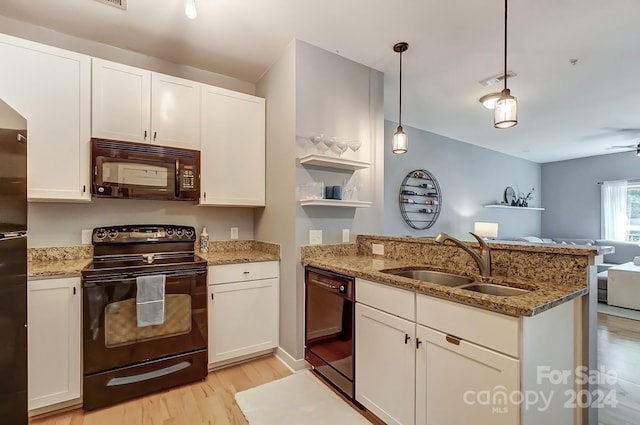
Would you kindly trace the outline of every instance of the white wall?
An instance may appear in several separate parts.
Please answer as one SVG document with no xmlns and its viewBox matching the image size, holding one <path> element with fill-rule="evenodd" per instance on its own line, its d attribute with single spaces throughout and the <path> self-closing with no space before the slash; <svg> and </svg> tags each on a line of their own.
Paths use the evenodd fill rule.
<svg viewBox="0 0 640 425">
<path fill-rule="evenodd" d="M 295 146 L 295 60 L 296 56 L 295 41 L 292 41 L 283 52 L 281 56 L 262 77 L 256 86 L 257 95 L 266 98 L 266 207 L 256 211 L 255 224 L 255 238 L 281 244 L 280 279 L 280 346 L 294 357 L 300 354 L 296 351 L 300 341 L 300 324 L 304 308 L 298 303 L 300 289 L 296 277 L 296 264 L 299 256 L 296 249 L 295 238 L 295 170 L 294 166 Z"/>
<path fill-rule="evenodd" d="M 397 123 L 385 121 L 385 216 L 383 234 L 421 236 L 433 236 L 442 231 L 465 240 L 473 239 L 467 232 L 473 231 L 473 223 L 477 221 L 498 222 L 498 238 L 509 238 L 531 235 L 539 236 L 541 232 L 541 215 L 544 211 L 485 208 L 482 206 L 502 201 L 505 187 L 511 186 L 519 193 L 535 188 L 534 197 L 528 206 L 541 206 L 541 184 L 541 168 L 539 164 L 410 127 L 402 126 L 409 137 L 409 152 L 398 156 L 391 152 L 391 142 Z M 431 228 L 420 231 L 413 229 L 404 222 L 399 209 L 398 196 L 399 186 L 406 175 L 414 169 L 425 169 L 433 174 L 438 181 L 441 188 L 443 202 L 440 216 Z"/>
<path fill-rule="evenodd" d="M 130 224 L 166 224 L 195 226 L 199 235 L 202 226 L 206 226 L 211 240 L 230 240 L 230 227 L 239 227 L 239 239 L 253 239 L 253 210 L 245 208 L 229 208 L 201 207 L 186 203 L 170 201 L 153 201 L 106 199 L 95 199 L 90 203 L 83 204 L 67 203 L 41 203 L 29 202 L 28 210 L 29 247 L 68 246 L 81 245 L 81 229 L 91 229 L 102 226 Z"/>
<path fill-rule="evenodd" d="M 317 153 L 309 139 L 310 134 L 323 133 L 326 137 L 355 138 L 362 140 L 362 146 L 356 153 L 348 150 L 340 157 L 369 162 L 371 167 L 354 173 L 307 167 L 297 165 L 297 185 L 321 180 L 327 185 L 339 185 L 355 176 L 363 187 L 358 199 L 374 202 L 370 208 L 297 207 L 297 244 L 304 245 L 309 243 L 309 229 L 323 230 L 323 243 L 342 243 L 342 229 L 350 229 L 353 235 L 361 233 L 379 233 L 382 226 L 384 165 L 383 140 L 384 124 L 383 97 L 383 74 L 370 68 L 298 40 L 297 46 L 296 75 L 296 136 L 298 157 L 308 153 Z M 328 152 L 324 155 L 338 156 L 334 153 Z"/>
</svg>

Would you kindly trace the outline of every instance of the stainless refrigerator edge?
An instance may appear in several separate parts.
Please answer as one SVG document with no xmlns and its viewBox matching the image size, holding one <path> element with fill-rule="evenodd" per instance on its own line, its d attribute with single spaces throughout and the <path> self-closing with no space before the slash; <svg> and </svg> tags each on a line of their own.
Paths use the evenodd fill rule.
<svg viewBox="0 0 640 425">
<path fill-rule="evenodd" d="M 27 121 L 8 105 L 0 99 L 0 337 L 2 341 L 0 345 L 0 423 L 15 425 L 26 425 L 28 421 L 27 368 L 27 203 L 26 195 L 27 189 Z"/>
</svg>

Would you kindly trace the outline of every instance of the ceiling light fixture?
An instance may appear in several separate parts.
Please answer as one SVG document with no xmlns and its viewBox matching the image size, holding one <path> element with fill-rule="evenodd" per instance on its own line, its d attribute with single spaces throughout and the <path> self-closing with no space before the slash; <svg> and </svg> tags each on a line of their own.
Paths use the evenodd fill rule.
<svg viewBox="0 0 640 425">
<path fill-rule="evenodd" d="M 196 7 L 195 0 L 186 0 L 185 3 L 185 15 L 190 19 L 194 20 L 197 16 L 197 11 Z"/>
<path fill-rule="evenodd" d="M 482 96 L 479 100 L 479 102 L 486 108 L 491 110 L 495 109 L 496 103 L 500 96 L 500 92 L 495 92 Z"/>
<path fill-rule="evenodd" d="M 402 53 L 408 49 L 408 43 L 404 42 L 399 42 L 394 45 L 393 50 L 400 54 L 399 67 L 400 71 L 399 78 L 400 83 L 399 86 L 399 109 L 398 126 L 393 136 L 392 152 L 396 154 L 402 154 L 407 152 L 408 146 L 408 136 L 404 131 L 401 123 L 402 105 Z"/>
<path fill-rule="evenodd" d="M 517 101 L 515 97 L 511 96 L 510 91 L 507 87 L 507 19 L 508 13 L 507 6 L 508 0 L 505 0 L 504 29 L 504 87 L 496 104 L 494 112 L 494 128 L 508 128 L 517 125 Z"/>
</svg>

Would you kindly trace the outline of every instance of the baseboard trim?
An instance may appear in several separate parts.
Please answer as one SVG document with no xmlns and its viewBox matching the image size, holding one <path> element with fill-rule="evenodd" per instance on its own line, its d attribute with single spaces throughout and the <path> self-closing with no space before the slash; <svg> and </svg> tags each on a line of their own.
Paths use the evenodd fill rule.
<svg viewBox="0 0 640 425">
<path fill-rule="evenodd" d="M 29 419 L 41 419 L 50 416 L 56 415 L 65 412 L 82 408 L 82 397 L 46 406 L 39 408 L 29 410 L 28 413 Z"/>
<path fill-rule="evenodd" d="M 275 357 L 283 363 L 290 371 L 294 373 L 304 369 L 308 369 L 309 367 L 307 363 L 304 359 L 295 359 L 286 351 L 281 347 L 277 347 L 275 351 Z"/>
<path fill-rule="evenodd" d="M 274 349 L 261 350 L 262 351 L 222 361 L 215 363 L 210 363 L 208 366 L 208 371 L 210 372 L 244 363 L 262 357 L 267 357 L 274 354 Z"/>
</svg>

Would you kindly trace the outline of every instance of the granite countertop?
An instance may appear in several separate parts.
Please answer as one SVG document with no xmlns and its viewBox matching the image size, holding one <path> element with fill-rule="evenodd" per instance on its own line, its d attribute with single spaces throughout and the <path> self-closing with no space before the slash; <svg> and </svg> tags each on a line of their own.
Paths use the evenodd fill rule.
<svg viewBox="0 0 640 425">
<path fill-rule="evenodd" d="M 207 253 L 196 252 L 197 255 L 207 261 L 208 265 L 218 265 L 242 263 L 254 262 L 275 261 L 280 259 L 279 255 L 258 250 L 244 250 L 240 251 L 212 252 Z"/>
<path fill-rule="evenodd" d="M 280 260 L 280 245 L 268 242 L 251 240 L 232 240 L 230 241 L 214 241 L 209 243 L 209 253 L 203 253 L 197 250 L 196 254 L 207 261 L 208 265 L 218 265 L 242 263 L 254 262 L 275 261 Z"/>
<path fill-rule="evenodd" d="M 80 277 L 83 269 L 92 263 L 92 246 L 29 248 L 28 253 L 28 277 L 34 279 L 52 277 Z M 233 241 L 214 241 L 209 243 L 209 252 L 205 254 L 197 251 L 196 254 L 207 261 L 208 265 L 214 265 L 269 261 L 280 260 L 280 245 L 271 243 L 251 240 L 235 240 Z"/>
<path fill-rule="evenodd" d="M 507 279 L 500 277 L 491 277 L 487 278 L 471 275 L 476 281 L 501 284 L 508 286 L 531 290 L 532 292 L 516 296 L 497 296 L 425 282 L 380 272 L 385 269 L 408 268 L 419 268 L 421 265 L 414 262 L 362 255 L 332 256 L 331 255 L 305 259 L 305 264 L 389 285 L 448 300 L 457 302 L 512 316 L 532 316 L 575 298 L 588 293 L 587 285 L 577 285 L 563 286 L 540 282 L 535 282 L 519 279 Z M 449 271 L 432 265 L 423 268 L 438 271 Z"/>
<path fill-rule="evenodd" d="M 55 259 L 40 261 L 29 261 L 27 266 L 29 278 L 64 277 L 80 277 L 82 269 L 91 264 L 93 258 L 77 258 L 75 259 Z"/>
</svg>

